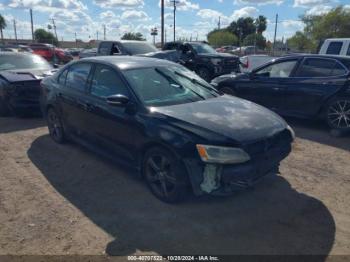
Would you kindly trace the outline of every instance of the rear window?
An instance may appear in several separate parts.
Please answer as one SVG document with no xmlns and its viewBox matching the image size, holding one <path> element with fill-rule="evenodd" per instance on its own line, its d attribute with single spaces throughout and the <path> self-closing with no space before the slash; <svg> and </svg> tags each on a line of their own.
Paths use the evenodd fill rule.
<svg viewBox="0 0 350 262">
<path fill-rule="evenodd" d="M 350 56 L 350 43 L 346 54 L 348 56 Z"/>
<path fill-rule="evenodd" d="M 109 55 L 111 51 L 111 44 L 107 42 L 103 43 L 101 43 L 99 47 L 99 53 L 105 55 Z"/>
<path fill-rule="evenodd" d="M 346 74 L 346 70 L 340 63 L 335 60 L 330 59 L 314 58 L 306 58 L 303 63 L 298 70 L 297 75 L 299 77 L 321 77 L 338 76 Z"/>
<path fill-rule="evenodd" d="M 339 55 L 343 45 L 343 42 L 331 42 L 328 47 L 327 50 L 326 54 L 328 54 Z"/>
<path fill-rule="evenodd" d="M 3 70 L 34 69 L 47 69 L 47 70 L 51 69 L 51 65 L 44 59 L 41 57 L 37 55 L 20 55 L 14 54 L 16 55 L 0 55 L 0 71 Z"/>
</svg>

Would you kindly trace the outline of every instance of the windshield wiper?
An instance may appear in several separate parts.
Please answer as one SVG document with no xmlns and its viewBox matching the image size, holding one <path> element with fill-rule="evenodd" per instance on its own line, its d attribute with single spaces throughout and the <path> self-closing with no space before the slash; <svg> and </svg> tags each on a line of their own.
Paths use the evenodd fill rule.
<svg viewBox="0 0 350 262">
<path fill-rule="evenodd" d="M 178 88 L 184 89 L 184 87 L 170 76 L 158 68 L 155 68 L 156 72 L 157 72 L 163 76 L 169 81 L 174 83 L 180 87 Z M 202 99 L 205 100 L 206 98 L 197 92 L 192 89 L 188 87 L 186 88 L 196 95 Z"/>
<path fill-rule="evenodd" d="M 197 84 L 203 87 L 208 90 L 213 94 L 215 93 L 216 95 L 218 94 L 216 90 L 213 88 L 209 87 L 206 85 L 197 80 L 197 79 L 189 77 L 183 74 L 178 72 L 179 71 L 174 71 L 174 73 L 178 75 L 187 79 L 193 83 Z"/>
</svg>

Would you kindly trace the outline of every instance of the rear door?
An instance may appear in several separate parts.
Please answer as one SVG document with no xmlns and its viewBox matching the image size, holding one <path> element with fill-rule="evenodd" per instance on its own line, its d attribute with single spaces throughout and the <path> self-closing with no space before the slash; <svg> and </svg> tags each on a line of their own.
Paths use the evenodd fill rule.
<svg viewBox="0 0 350 262">
<path fill-rule="evenodd" d="M 58 102 L 62 112 L 65 123 L 70 130 L 79 135 L 85 135 L 85 129 L 86 105 L 85 100 L 87 96 L 87 85 L 92 66 L 90 63 L 82 62 L 71 65 L 66 71 L 65 70 L 59 78 L 59 87 L 57 95 L 58 97 Z"/>
<path fill-rule="evenodd" d="M 298 62 L 296 58 L 279 62 L 273 63 L 262 68 L 252 73 L 249 80 L 240 82 L 237 87 L 238 89 L 239 96 L 257 103 L 269 108 L 275 111 L 280 111 L 284 109 L 285 105 L 286 86 L 283 81 L 289 77 L 294 71 Z"/>
<path fill-rule="evenodd" d="M 293 77 L 286 80 L 285 84 L 287 87 L 286 96 L 287 98 L 285 103 L 288 114 L 310 116 L 317 114 L 323 103 L 327 98 L 336 93 L 339 89 L 343 87 L 346 81 L 347 69 L 339 62 L 335 59 L 329 58 L 313 58 L 309 57 L 304 59 Z"/>
</svg>

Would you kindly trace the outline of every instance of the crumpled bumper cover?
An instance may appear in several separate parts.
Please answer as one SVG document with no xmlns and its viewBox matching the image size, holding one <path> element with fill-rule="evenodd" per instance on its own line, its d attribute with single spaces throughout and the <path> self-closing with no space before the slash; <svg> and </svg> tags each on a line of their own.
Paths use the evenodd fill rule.
<svg viewBox="0 0 350 262">
<path fill-rule="evenodd" d="M 190 159 L 184 160 L 189 174 L 193 189 L 195 195 L 211 194 L 212 195 L 226 195 L 231 194 L 236 191 L 250 187 L 260 181 L 260 179 L 269 174 L 277 174 L 279 165 L 282 160 L 288 156 L 291 151 L 291 143 L 290 145 L 270 151 L 266 154 L 255 158 L 246 163 L 235 165 L 211 165 L 216 166 L 208 169 L 208 165 L 196 159 Z M 210 178 L 206 178 L 206 175 L 210 175 L 214 178 L 209 182 Z M 215 185 L 214 179 L 216 180 L 217 184 Z"/>
</svg>

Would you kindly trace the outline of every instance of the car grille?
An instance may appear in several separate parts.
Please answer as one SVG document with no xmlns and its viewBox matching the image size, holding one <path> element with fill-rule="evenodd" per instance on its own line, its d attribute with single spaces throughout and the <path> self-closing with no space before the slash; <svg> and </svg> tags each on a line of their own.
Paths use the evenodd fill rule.
<svg viewBox="0 0 350 262">
<path fill-rule="evenodd" d="M 249 144 L 245 146 L 245 149 L 249 155 L 253 158 L 259 158 L 259 156 L 262 156 L 272 154 L 277 152 L 286 148 L 289 148 L 292 141 L 292 137 L 289 131 L 285 130 L 273 136 L 266 139 L 262 140 Z"/>
<path fill-rule="evenodd" d="M 18 97 L 25 99 L 39 99 L 40 93 L 40 81 L 29 81 L 27 82 L 22 82 L 16 83 L 14 84 L 15 88 L 15 95 Z"/>
</svg>

